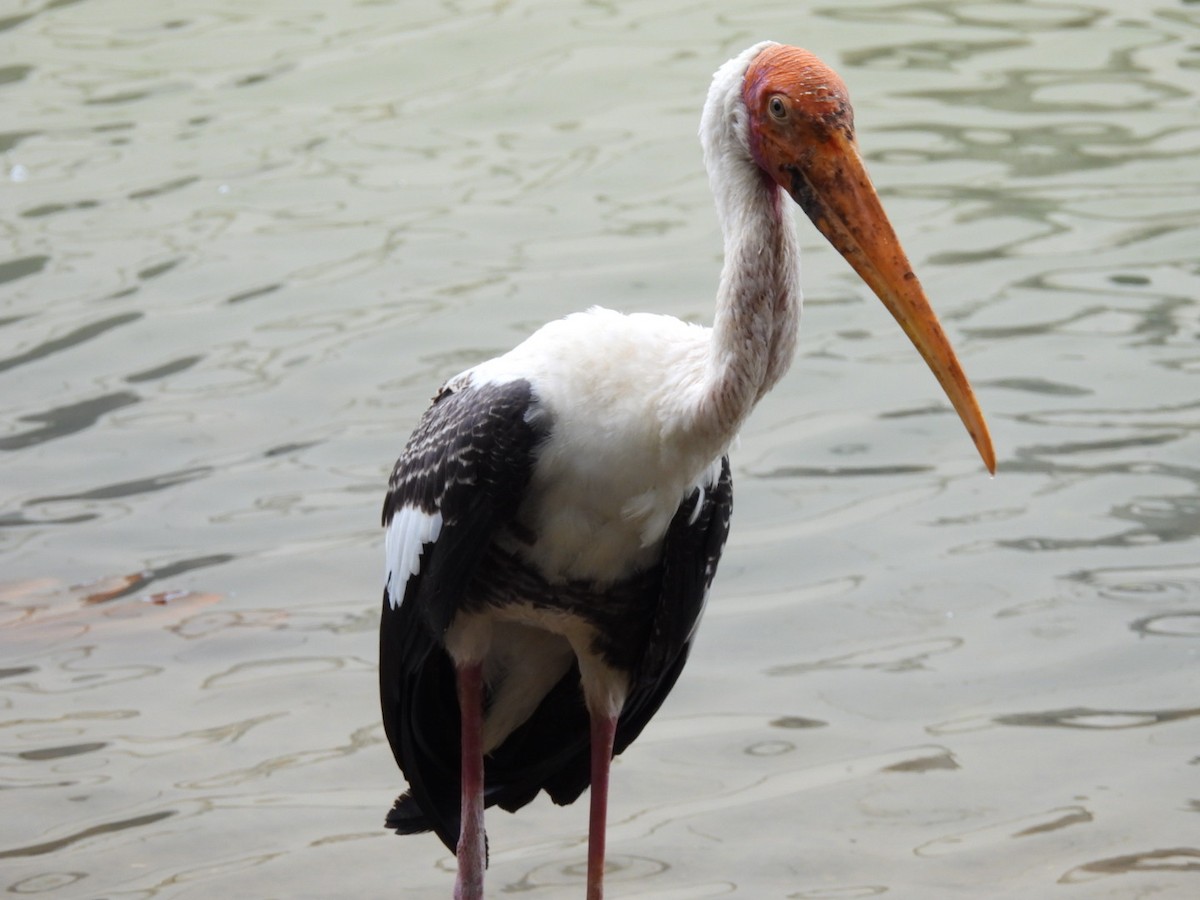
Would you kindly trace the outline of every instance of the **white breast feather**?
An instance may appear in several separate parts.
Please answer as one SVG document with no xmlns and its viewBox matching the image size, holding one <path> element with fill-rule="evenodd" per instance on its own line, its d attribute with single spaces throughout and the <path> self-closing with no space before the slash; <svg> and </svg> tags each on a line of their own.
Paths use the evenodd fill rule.
<svg viewBox="0 0 1200 900">
<path fill-rule="evenodd" d="M 542 535 L 536 546 L 511 546 L 550 579 L 614 580 L 650 562 L 680 502 L 699 483 L 711 480 L 712 465 L 725 452 L 728 436 L 697 435 L 689 419 L 703 381 L 710 330 L 669 317 L 641 313 L 628 315 L 597 307 L 548 324 L 512 351 L 469 370 L 475 384 L 528 378 L 539 403 L 553 422 L 550 438 L 541 447 L 522 515 Z"/>
</svg>

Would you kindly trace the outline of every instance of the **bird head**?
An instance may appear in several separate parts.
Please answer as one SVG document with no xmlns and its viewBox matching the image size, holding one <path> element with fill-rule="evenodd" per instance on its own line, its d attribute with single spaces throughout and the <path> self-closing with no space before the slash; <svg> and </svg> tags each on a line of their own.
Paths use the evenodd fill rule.
<svg viewBox="0 0 1200 900">
<path fill-rule="evenodd" d="M 747 135 L 750 153 L 762 172 L 788 193 L 890 311 L 929 366 L 969 432 L 988 470 L 994 473 L 995 459 L 988 428 L 972 389 L 888 219 L 858 151 L 852 109 L 845 84 L 837 74 L 806 49 L 769 43 L 750 62 L 742 82 L 742 98 L 748 114 Z"/>
</svg>

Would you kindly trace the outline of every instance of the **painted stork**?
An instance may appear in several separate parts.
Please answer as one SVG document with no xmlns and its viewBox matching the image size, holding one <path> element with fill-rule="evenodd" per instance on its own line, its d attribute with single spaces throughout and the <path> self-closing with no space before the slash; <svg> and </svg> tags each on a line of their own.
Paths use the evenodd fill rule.
<svg viewBox="0 0 1200 900">
<path fill-rule="evenodd" d="M 392 473 L 382 511 L 387 541 L 379 668 L 383 722 L 392 751 L 410 786 L 387 815 L 387 826 L 403 834 L 432 830 L 457 856 L 456 899 L 480 900 L 486 863 L 485 806 L 517 811 L 544 790 L 555 803 L 571 804 L 591 785 L 586 897 L 602 898 L 609 762 L 635 739 L 661 705 L 685 663 L 729 527 L 732 490 L 727 449 L 754 406 L 784 375 L 794 355 L 801 296 L 791 196 L 892 313 L 929 365 L 992 472 L 995 462 L 988 430 L 971 388 L 888 221 L 856 148 L 852 111 L 842 79 L 806 50 L 764 41 L 742 52 L 716 71 L 702 113 L 700 136 L 726 250 L 712 329 L 657 315 L 594 308 L 550 323 L 509 352 L 450 378 L 424 413 Z"/>
</svg>

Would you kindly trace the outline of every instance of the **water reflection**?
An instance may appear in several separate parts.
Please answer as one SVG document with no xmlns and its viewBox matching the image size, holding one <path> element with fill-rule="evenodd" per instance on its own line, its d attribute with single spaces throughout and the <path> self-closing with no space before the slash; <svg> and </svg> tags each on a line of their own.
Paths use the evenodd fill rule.
<svg viewBox="0 0 1200 900">
<path fill-rule="evenodd" d="M 1102 112 L 1130 112 L 1188 97 L 1189 91 L 1147 76 L 1133 61 L 1130 52 L 1115 53 L 1096 69 L 1047 70 L 1011 70 L 1003 73 L 1000 84 L 990 88 L 944 89 L 914 92 L 913 96 L 923 97 L 953 106 L 967 106 L 973 109 L 983 106 L 1002 111 L 1028 113 L 1032 111 L 1055 113 L 1092 114 Z"/>
<path fill-rule="evenodd" d="M 907 642 L 878 647 L 810 662 L 778 666 L 768 670 L 768 674 L 782 676 L 801 675 L 820 670 L 850 668 L 878 669 L 883 671 L 897 673 L 925 669 L 931 659 L 939 655 L 957 651 L 964 643 L 961 638 L 948 637 L 938 639 Z"/>
<path fill-rule="evenodd" d="M 974 42 L 960 41 L 918 41 L 897 45 L 890 45 L 850 51 L 845 54 L 846 61 L 854 65 L 865 67 L 913 69 L 929 69 L 953 71 L 958 64 L 977 56 L 1017 48 L 1025 45 L 1025 41 L 1012 39 Z"/>
<path fill-rule="evenodd" d="M 46 747 L 21 752 L 16 755 L 22 759 L 36 761 L 51 760 L 99 751 L 108 746 L 107 742 L 91 742 L 64 746 Z"/>
<path fill-rule="evenodd" d="M 1182 611 L 1151 616 L 1136 620 L 1129 625 L 1132 630 L 1142 635 L 1149 636 L 1200 637 L 1200 611 Z"/>
<path fill-rule="evenodd" d="M 109 330 L 140 320 L 144 314 L 137 312 L 132 312 L 111 317 L 74 329 L 66 335 L 43 343 L 22 353 L 0 360 L 0 372 L 28 363 L 43 359 L 52 354 L 67 350 L 101 335 Z"/>
<path fill-rule="evenodd" d="M 11 282 L 40 273 L 50 260 L 50 256 L 40 255 L 34 255 L 6 261 L 0 264 L 0 283 Z"/>
<path fill-rule="evenodd" d="M 1064 829 L 1088 825 L 1095 821 L 1095 814 L 1085 807 L 1077 805 L 1037 810 L 1012 820 L 1000 822 L 981 828 L 947 834 L 915 848 L 914 852 L 921 857 L 937 857 L 966 852 L 994 849 L 997 845 L 1004 846 L 1013 840 L 1042 837 Z"/>
<path fill-rule="evenodd" d="M 565 866 L 560 863 L 553 863 L 535 868 L 525 873 L 518 881 L 505 885 L 503 893 L 512 893 L 536 891 L 547 892 L 577 891 L 580 884 L 584 883 L 586 874 L 586 860 Z M 615 854 L 605 861 L 605 881 L 616 886 L 626 882 L 636 883 L 647 883 L 670 868 L 666 862 L 644 857 Z"/>
<path fill-rule="evenodd" d="M 84 829 L 62 838 L 34 845 L 9 849 L 0 849 L 0 859 L 20 857 L 38 856 L 58 851 L 77 843 L 97 836 L 151 825 L 175 815 L 177 811 L 171 810 L 159 812 L 105 823 Z"/>
<path fill-rule="evenodd" d="M 1123 125 L 1068 121 L 1026 127 L 1003 129 L 941 123 L 916 123 L 892 129 L 900 138 L 903 148 L 872 154 L 871 159 L 909 164 L 944 164 L 950 162 L 970 162 L 1002 165 L 1010 176 L 1016 178 L 1051 178 L 1057 175 L 1117 167 L 1137 161 L 1181 159 L 1192 155 L 1190 150 L 1166 149 L 1180 135 L 1195 135 L 1195 129 L 1168 129 L 1146 134 Z M 1027 210 L 1031 197 L 1005 195 L 1012 206 Z M 995 197 L 997 204 L 1005 197 Z"/>
<path fill-rule="evenodd" d="M 1200 872 L 1200 849 L 1188 847 L 1172 847 L 1110 857 L 1096 860 L 1071 869 L 1059 879 L 1060 883 L 1069 884 L 1092 881 L 1102 877 L 1142 872 L 1178 872 L 1195 873 Z"/>
<path fill-rule="evenodd" d="M 19 422 L 41 423 L 38 426 L 0 439 L 0 451 L 14 451 L 31 447 L 83 431 L 93 426 L 103 417 L 115 411 L 140 402 L 140 397 L 133 392 L 121 391 L 70 404 L 55 407 L 39 412 L 26 413 L 17 418 Z"/>
<path fill-rule="evenodd" d="M 1066 578 L 1102 598 L 1136 603 L 1151 602 L 1177 603 L 1200 596 L 1200 564 L 1181 564 L 1177 565 L 1134 567 L 1102 568 L 1073 572 Z"/>
<path fill-rule="evenodd" d="M 1021 713 L 1004 715 L 994 718 L 997 724 L 1022 727 L 1054 727 L 1088 729 L 1118 729 L 1148 727 L 1200 716 L 1200 708 L 1139 711 L 1105 710 L 1082 708 L 1067 709 L 1032 713 Z"/>
<path fill-rule="evenodd" d="M 1095 23 L 1105 15 L 1104 11 L 1070 3 L 1041 3 L 1034 5 L 1015 2 L 957 2 L 952 0 L 923 0 L 925 1 L 878 5 L 869 3 L 823 8 L 820 15 L 830 18 L 879 24 L 927 26 L 931 25 L 973 27 L 1023 33 L 1033 33 L 1063 29 L 1082 29 Z"/>
</svg>

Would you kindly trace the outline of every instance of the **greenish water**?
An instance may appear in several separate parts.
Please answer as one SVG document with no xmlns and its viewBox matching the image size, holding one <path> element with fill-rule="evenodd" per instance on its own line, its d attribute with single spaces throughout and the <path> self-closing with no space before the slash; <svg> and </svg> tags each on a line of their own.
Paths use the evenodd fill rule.
<svg viewBox="0 0 1200 900">
<path fill-rule="evenodd" d="M 807 303 L 797 364 L 753 418 L 735 454 L 735 526 L 694 656 L 671 701 L 614 769 L 609 887 L 612 898 L 1194 897 L 1200 889 L 1200 254 L 1200 5 L 1193 2 L 973 3 L 145 3 L 56 1 L 0 8 L 0 888 L 11 894 L 62 898 L 449 897 L 452 861 L 434 838 L 390 836 L 381 819 L 401 786 L 375 707 L 375 631 L 382 570 L 378 511 L 389 466 L 440 379 L 510 346 L 543 321 L 595 303 L 709 319 L 721 248 L 694 133 L 709 75 L 727 57 L 762 37 L 808 46 L 840 70 L 855 100 L 860 143 L 894 222 L 975 384 L 997 440 L 999 475 L 989 480 L 935 384 L 891 320 L 806 222 L 800 222 Z M 516 816 L 491 814 L 490 895 L 582 896 L 586 813 L 539 802 Z"/>
</svg>

